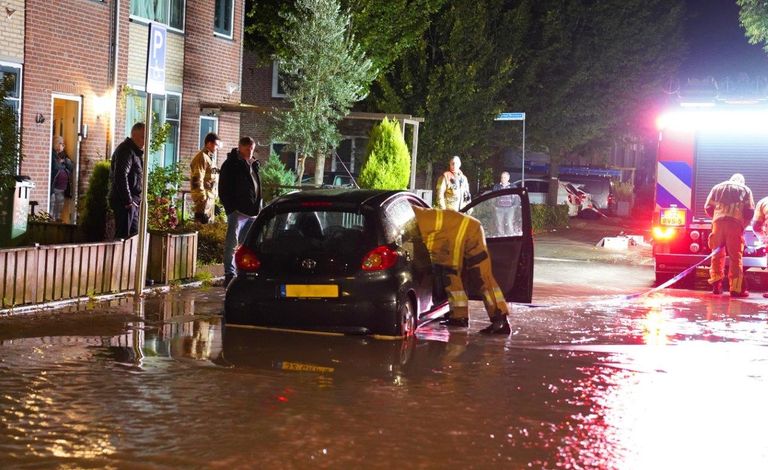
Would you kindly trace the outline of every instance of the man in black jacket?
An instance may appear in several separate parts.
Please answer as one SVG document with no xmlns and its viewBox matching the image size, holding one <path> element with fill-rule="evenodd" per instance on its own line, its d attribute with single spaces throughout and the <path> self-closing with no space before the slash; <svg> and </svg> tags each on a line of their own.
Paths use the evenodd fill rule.
<svg viewBox="0 0 768 470">
<path fill-rule="evenodd" d="M 131 136 L 118 145 L 111 158 L 110 182 L 111 181 L 110 201 L 115 217 L 115 237 L 125 239 L 138 234 L 138 224 L 139 206 L 141 202 L 143 167 L 142 159 L 145 142 L 145 123 L 136 123 L 131 130 Z"/>
<path fill-rule="evenodd" d="M 219 197 L 226 212 L 228 225 L 225 243 L 224 254 L 225 288 L 236 274 L 236 267 L 234 261 L 234 253 L 238 244 L 242 242 L 251 224 L 260 211 L 262 203 L 261 182 L 259 172 L 259 162 L 253 158 L 256 144 L 252 138 L 247 136 L 240 139 L 237 147 L 230 152 L 221 167 L 219 175 Z"/>
</svg>

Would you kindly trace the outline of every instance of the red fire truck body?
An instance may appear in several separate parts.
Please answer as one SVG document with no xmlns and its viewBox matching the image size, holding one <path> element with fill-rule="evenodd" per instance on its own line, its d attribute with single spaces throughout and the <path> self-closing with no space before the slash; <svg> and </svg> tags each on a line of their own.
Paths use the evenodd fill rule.
<svg viewBox="0 0 768 470">
<path fill-rule="evenodd" d="M 743 173 L 756 201 L 768 195 L 768 108 L 751 105 L 715 105 L 705 108 L 683 108 L 661 115 L 657 123 L 660 130 L 657 155 L 655 205 L 653 220 L 653 252 L 657 282 L 664 282 L 710 255 L 708 240 L 712 226 L 711 218 L 706 215 L 704 205 L 711 188 L 716 184 L 728 179 L 735 173 Z M 744 268 L 766 268 L 766 250 L 754 233 L 748 230 L 745 234 Z"/>
</svg>

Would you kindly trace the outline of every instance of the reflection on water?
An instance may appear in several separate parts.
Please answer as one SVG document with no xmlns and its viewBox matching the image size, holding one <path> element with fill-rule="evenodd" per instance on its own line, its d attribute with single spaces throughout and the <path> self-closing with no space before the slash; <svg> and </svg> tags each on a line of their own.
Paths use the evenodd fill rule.
<svg viewBox="0 0 768 470">
<path fill-rule="evenodd" d="M 762 443 L 768 412 L 761 404 L 768 391 L 768 356 L 764 312 L 758 307 L 742 307 L 736 318 L 711 315 L 698 298 L 662 296 L 632 303 L 606 302 L 517 311 L 511 320 L 515 334 L 507 338 L 489 338 L 476 334 L 486 321 L 473 322 L 469 333 L 431 325 L 406 341 L 379 341 L 368 338 L 307 335 L 221 327 L 220 319 L 221 289 L 202 293 L 182 291 L 146 299 L 115 334 L 115 326 L 67 328 L 65 335 L 55 336 L 47 326 L 45 336 L 0 341 L 0 461 L 9 466 L 63 467 L 234 468 L 338 467 L 567 468 L 767 468 L 768 446 Z M 485 318 L 481 305 L 473 303 L 472 318 Z"/>
</svg>

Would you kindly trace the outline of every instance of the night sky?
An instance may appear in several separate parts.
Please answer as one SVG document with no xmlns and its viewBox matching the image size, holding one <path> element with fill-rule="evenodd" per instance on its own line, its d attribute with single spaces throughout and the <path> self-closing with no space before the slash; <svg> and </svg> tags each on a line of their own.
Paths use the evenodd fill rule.
<svg viewBox="0 0 768 470">
<path fill-rule="evenodd" d="M 689 51 L 687 59 L 682 65 L 680 72 L 680 79 L 713 77 L 719 79 L 726 77 L 738 78 L 739 74 L 747 73 L 751 78 L 768 77 L 768 54 L 758 45 L 750 45 L 738 20 L 739 9 L 735 0 L 686 0 L 688 15 L 686 36 L 689 42 Z"/>
</svg>

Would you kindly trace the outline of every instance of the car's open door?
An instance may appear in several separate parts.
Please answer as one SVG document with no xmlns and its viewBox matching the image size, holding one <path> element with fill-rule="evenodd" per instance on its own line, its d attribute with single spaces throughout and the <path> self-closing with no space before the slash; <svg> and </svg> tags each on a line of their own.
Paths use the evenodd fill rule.
<svg viewBox="0 0 768 470">
<path fill-rule="evenodd" d="M 478 197 L 461 211 L 479 219 L 483 227 L 492 263 L 494 277 L 501 288 L 507 301 L 529 303 L 532 299 L 534 258 L 530 207 L 527 190 L 523 188 L 512 188 L 487 193 Z M 483 300 L 479 287 L 469 284 L 467 276 L 463 276 L 466 291 L 470 299 Z"/>
</svg>

